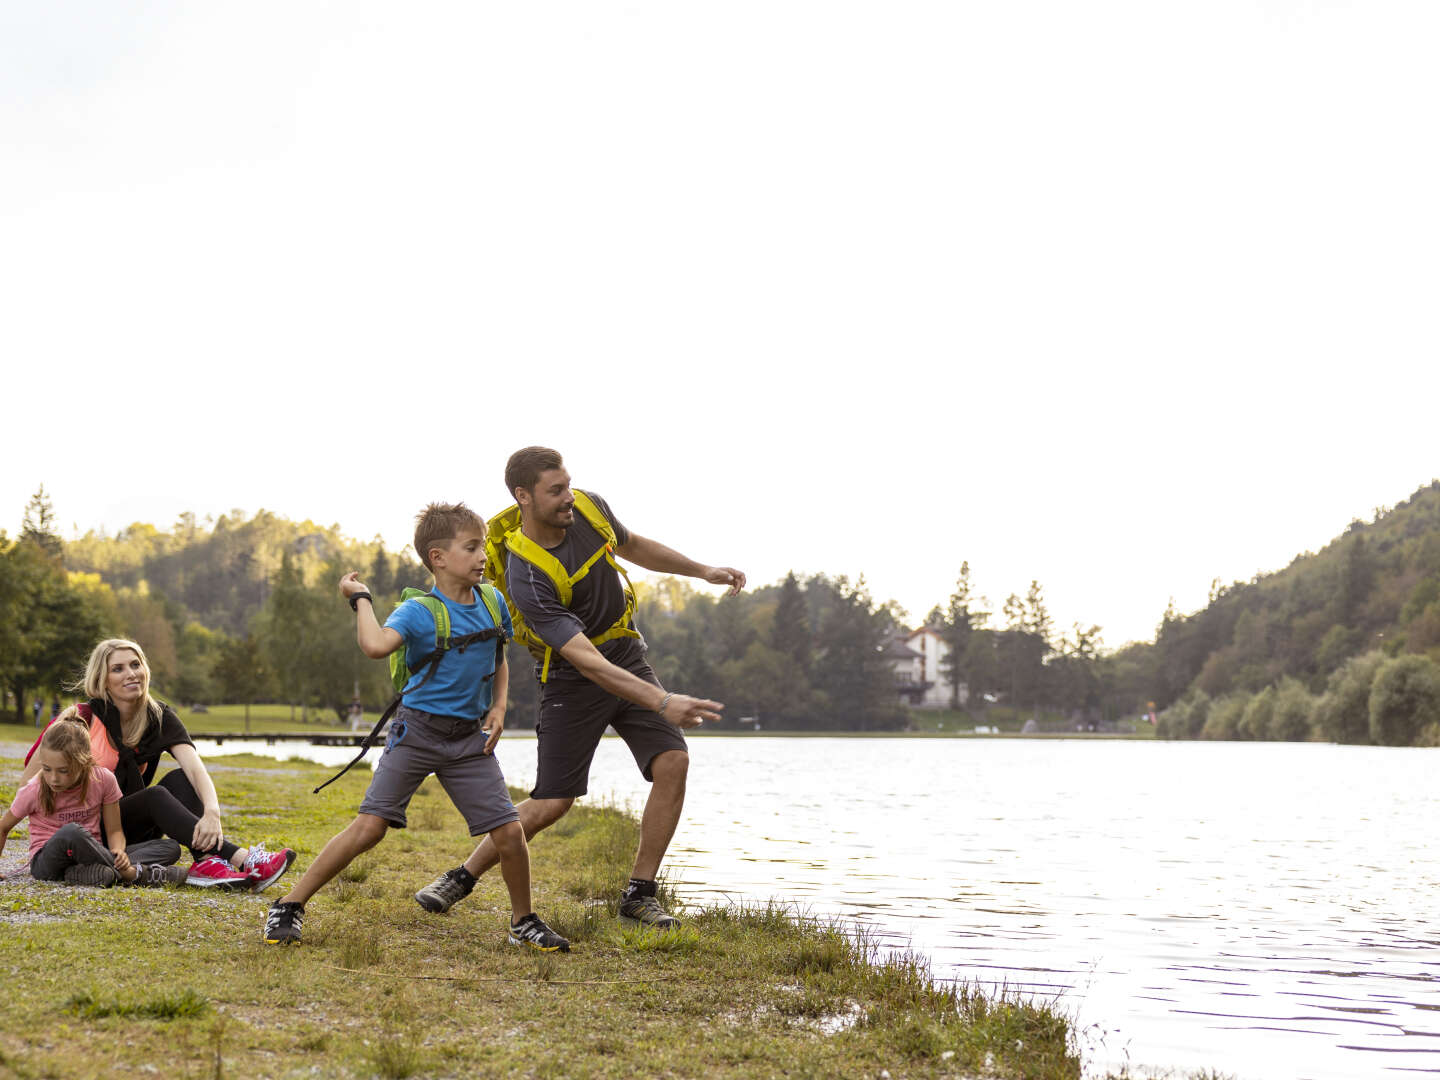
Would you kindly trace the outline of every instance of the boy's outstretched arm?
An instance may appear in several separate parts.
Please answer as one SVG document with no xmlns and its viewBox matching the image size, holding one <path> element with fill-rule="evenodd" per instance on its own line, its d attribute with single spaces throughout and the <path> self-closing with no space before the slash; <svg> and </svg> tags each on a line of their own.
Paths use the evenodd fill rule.
<svg viewBox="0 0 1440 1080">
<path fill-rule="evenodd" d="M 363 653 L 371 659 L 379 659 L 389 655 L 402 645 L 404 639 L 398 631 L 381 626 L 376 618 L 372 602 L 362 597 L 355 605 L 357 617 L 357 641 Z M 348 601 L 350 597 L 361 594 L 369 595 L 369 589 L 358 579 L 358 573 L 353 571 L 343 576 L 339 584 L 340 592 Z"/>
</svg>

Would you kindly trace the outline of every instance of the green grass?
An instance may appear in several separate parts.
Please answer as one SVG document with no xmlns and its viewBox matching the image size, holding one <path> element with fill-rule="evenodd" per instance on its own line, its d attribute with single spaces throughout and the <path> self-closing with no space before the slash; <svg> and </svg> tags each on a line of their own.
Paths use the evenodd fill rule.
<svg viewBox="0 0 1440 1080">
<path fill-rule="evenodd" d="M 195 889 L 101 890 L 0 882 L 1 969 L 12 988 L 0 1037 L 0 1078 L 140 1076 L 146 1064 L 178 1077 L 384 1077 L 489 1075 L 525 1077 L 679 1077 L 982 1076 L 1074 1080 L 1081 1069 L 1067 1020 L 1052 1008 L 1015 998 L 996 999 L 934 979 L 922 957 L 884 957 L 872 942 L 841 925 L 800 916 L 779 901 L 691 909 L 681 930 L 659 935 L 622 927 L 614 914 L 637 839 L 636 822 L 614 808 L 579 806 L 531 844 L 536 908 L 575 945 L 569 956 L 524 953 L 506 944 L 507 905 L 499 876 L 487 873 L 470 898 L 445 917 L 424 913 L 412 892 L 471 848 L 461 820 L 433 779 L 415 800 L 434 821 L 392 834 L 310 901 L 300 947 L 264 946 L 259 937 L 269 896 L 217 894 Z M 321 767 L 244 755 L 228 758 L 221 791 L 229 833 L 297 848 L 297 873 L 352 816 L 369 775 L 351 773 L 316 797 L 309 790 L 328 773 Z M 20 763 L 0 758 L 0 796 L 11 794 Z"/>
</svg>

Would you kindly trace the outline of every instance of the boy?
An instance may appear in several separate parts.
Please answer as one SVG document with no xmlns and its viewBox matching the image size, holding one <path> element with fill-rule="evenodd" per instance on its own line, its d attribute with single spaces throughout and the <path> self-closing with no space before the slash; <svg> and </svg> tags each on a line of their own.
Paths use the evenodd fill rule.
<svg viewBox="0 0 1440 1080">
<path fill-rule="evenodd" d="M 463 504 L 431 504 L 418 517 L 413 547 L 435 579 L 433 593 L 448 609 L 453 643 L 464 635 L 504 630 L 497 643 L 496 635 L 445 651 L 435 665 L 410 666 L 434 651 L 436 630 L 432 613 L 417 600 L 401 603 L 381 628 L 374 614 L 371 595 L 354 571 L 342 577 L 339 588 L 357 614 L 357 641 L 368 658 L 380 659 L 403 647 L 411 675 L 392 723 L 386 746 L 354 822 L 330 841 L 288 894 L 270 906 L 263 938 L 269 944 L 299 943 L 305 902 L 348 864 L 380 841 L 390 827 L 405 828 L 407 804 L 426 777 L 434 772 L 466 820 L 472 837 L 488 836 L 497 849 L 512 908 L 509 942 L 549 952 L 570 950 L 568 941 L 541 921 L 531 907 L 528 847 L 493 751 L 503 729 L 508 681 L 503 645 L 511 633 L 510 615 L 501 598 L 498 605 L 504 627 L 496 627 L 477 588 L 483 573 L 485 524 Z"/>
</svg>

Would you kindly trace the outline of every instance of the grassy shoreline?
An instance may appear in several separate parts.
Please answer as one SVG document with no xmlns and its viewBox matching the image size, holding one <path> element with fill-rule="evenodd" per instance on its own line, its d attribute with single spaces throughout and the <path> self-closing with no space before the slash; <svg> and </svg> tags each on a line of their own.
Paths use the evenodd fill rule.
<svg viewBox="0 0 1440 1080">
<path fill-rule="evenodd" d="M 690 910 L 683 930 L 664 935 L 622 929 L 613 915 L 637 833 L 634 818 L 613 809 L 579 807 L 532 845 L 537 909 L 576 943 L 568 957 L 523 953 L 505 944 L 503 888 L 497 875 L 485 875 L 472 898 L 445 917 L 428 916 L 410 898 L 414 889 L 469 850 L 462 822 L 433 778 L 413 803 L 410 828 L 393 834 L 311 901 L 301 947 L 264 946 L 259 933 L 270 895 L 220 895 L 195 889 L 95 890 L 36 883 L 23 874 L 23 835 L 8 842 L 0 885 L 1 967 L 13 992 L 0 1043 L 0 1077 L 92 1077 L 146 1074 L 187 1077 L 626 1076 L 914 1076 L 1078 1077 L 1079 1064 L 1065 1017 L 1030 1003 L 994 1000 L 931 979 L 925 960 L 910 955 L 884 960 L 869 943 L 838 925 L 802 918 L 775 903 Z M 244 755 L 213 765 L 229 832 L 238 840 L 263 839 L 296 847 L 301 869 L 351 815 L 370 774 L 361 768 L 315 797 L 309 791 L 328 771 L 321 767 Z M 12 794 L 20 762 L 0 758 L 0 791 Z"/>
</svg>

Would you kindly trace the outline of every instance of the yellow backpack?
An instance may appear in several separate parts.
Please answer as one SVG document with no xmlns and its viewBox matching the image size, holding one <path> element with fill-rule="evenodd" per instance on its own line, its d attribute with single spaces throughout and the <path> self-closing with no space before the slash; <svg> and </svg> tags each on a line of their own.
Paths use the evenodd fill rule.
<svg viewBox="0 0 1440 1080">
<path fill-rule="evenodd" d="M 524 644 L 541 665 L 540 682 L 547 681 L 552 650 L 527 624 L 510 594 L 506 577 L 506 553 L 511 552 L 535 566 L 553 582 L 561 603 L 569 608 L 574 587 L 602 558 L 620 574 L 625 598 L 624 612 L 611 627 L 588 639 L 595 645 L 620 637 L 640 637 L 639 633 L 629 626 L 636 608 L 636 598 L 628 577 L 614 556 L 616 535 L 613 527 L 591 498 L 582 491 L 574 490 L 575 508 L 605 540 L 604 545 L 571 575 L 552 554 L 521 532 L 521 512 L 518 505 L 513 505 L 488 520 L 485 546 L 486 558 L 485 575 L 505 597 L 509 606 L 515 641 Z"/>
</svg>

